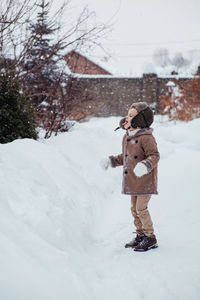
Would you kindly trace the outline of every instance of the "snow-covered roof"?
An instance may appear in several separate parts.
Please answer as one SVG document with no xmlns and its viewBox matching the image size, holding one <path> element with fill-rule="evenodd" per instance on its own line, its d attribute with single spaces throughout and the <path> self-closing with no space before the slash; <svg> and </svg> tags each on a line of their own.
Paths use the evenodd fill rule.
<svg viewBox="0 0 200 300">
<path fill-rule="evenodd" d="M 64 56 L 65 57 L 70 56 L 71 53 L 72 55 L 75 54 L 79 56 L 84 58 L 92 64 L 103 71 L 105 71 L 105 73 L 109 73 L 111 75 L 113 74 L 110 72 L 111 71 L 106 68 L 108 67 L 104 67 L 102 63 L 95 61 L 86 55 L 79 52 L 80 51 L 75 50 L 71 50 L 67 52 Z"/>
</svg>

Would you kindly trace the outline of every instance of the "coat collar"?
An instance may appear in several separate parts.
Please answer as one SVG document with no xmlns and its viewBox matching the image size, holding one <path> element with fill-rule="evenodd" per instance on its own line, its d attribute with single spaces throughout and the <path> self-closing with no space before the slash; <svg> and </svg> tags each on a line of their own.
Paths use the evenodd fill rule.
<svg viewBox="0 0 200 300">
<path fill-rule="evenodd" d="M 131 132 L 131 134 L 128 132 L 126 132 L 127 136 L 130 136 L 130 138 L 139 136 L 143 135 L 147 135 L 152 134 L 153 130 L 153 128 L 141 128 L 143 129 L 135 130 L 136 131 L 132 134 Z"/>
<path fill-rule="evenodd" d="M 130 131 L 129 129 L 127 133 L 129 136 L 135 136 L 136 133 L 140 130 L 142 129 L 140 128 L 134 128 L 134 129 Z"/>
</svg>

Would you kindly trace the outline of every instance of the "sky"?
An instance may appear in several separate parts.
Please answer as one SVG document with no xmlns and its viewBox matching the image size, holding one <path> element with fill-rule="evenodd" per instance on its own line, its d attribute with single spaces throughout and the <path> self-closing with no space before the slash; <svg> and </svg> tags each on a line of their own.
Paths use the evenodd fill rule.
<svg viewBox="0 0 200 300">
<path fill-rule="evenodd" d="M 97 21 L 112 25 L 112 31 L 108 33 L 106 39 L 102 39 L 102 46 L 111 57 L 106 63 L 105 58 L 105 53 L 100 49 L 96 49 L 86 53 L 90 58 L 106 67 L 115 74 L 135 75 L 145 70 L 153 68 L 152 63 L 152 55 L 157 48 L 167 48 L 171 59 L 178 52 L 182 52 L 183 56 L 192 59 L 191 56 L 194 55 L 194 50 L 200 50 L 200 17 L 199 19 L 200 4 L 199 0 L 130 0 L 72 0 L 71 3 L 72 8 L 71 13 L 74 17 L 78 15 L 82 8 L 87 4 L 91 11 L 95 11 L 96 15 Z M 55 2 L 58 8 L 62 0 Z"/>
</svg>

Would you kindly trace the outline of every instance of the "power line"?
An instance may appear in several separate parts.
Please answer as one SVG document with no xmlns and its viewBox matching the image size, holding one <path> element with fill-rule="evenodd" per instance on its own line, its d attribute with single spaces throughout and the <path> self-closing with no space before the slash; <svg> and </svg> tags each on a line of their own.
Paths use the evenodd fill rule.
<svg viewBox="0 0 200 300">
<path fill-rule="evenodd" d="M 105 45 L 116 46 L 138 46 L 153 45 L 174 44 L 178 44 L 194 42 L 200 42 L 200 39 L 194 39 L 192 40 L 187 40 L 173 41 L 159 42 L 153 43 L 149 42 L 151 43 L 146 42 L 138 43 L 105 43 Z"/>
<path fill-rule="evenodd" d="M 118 58 L 140 58 L 147 57 L 151 57 L 153 56 L 153 52 L 152 54 L 146 54 L 142 55 L 138 54 L 134 55 L 116 55 L 118 54 L 113 55 L 113 57 Z M 89 55 L 90 57 L 99 58 L 104 58 L 104 56 L 101 56 Z M 194 50 L 193 48 L 192 50 L 190 50 L 180 51 L 180 52 L 188 52 Z M 174 52 L 170 52 L 170 54 L 177 54 L 175 53 L 179 52 L 179 51 L 172 51 Z M 200 48 L 199 51 L 200 53 Z"/>
</svg>

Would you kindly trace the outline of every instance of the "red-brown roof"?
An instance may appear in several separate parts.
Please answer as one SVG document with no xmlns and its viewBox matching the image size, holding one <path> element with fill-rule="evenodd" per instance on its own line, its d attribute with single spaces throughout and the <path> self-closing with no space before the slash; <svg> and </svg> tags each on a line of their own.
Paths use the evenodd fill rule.
<svg viewBox="0 0 200 300">
<path fill-rule="evenodd" d="M 72 73 L 84 74 L 99 75 L 97 74 L 108 75 L 112 75 L 112 74 L 89 59 L 83 55 L 73 50 L 72 50 L 64 56 L 64 58 L 69 68 Z"/>
</svg>

